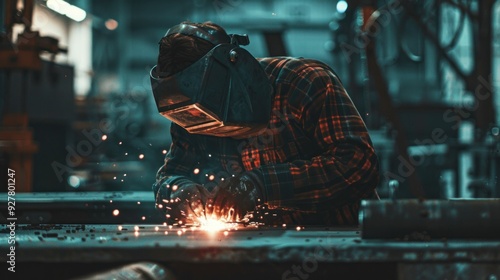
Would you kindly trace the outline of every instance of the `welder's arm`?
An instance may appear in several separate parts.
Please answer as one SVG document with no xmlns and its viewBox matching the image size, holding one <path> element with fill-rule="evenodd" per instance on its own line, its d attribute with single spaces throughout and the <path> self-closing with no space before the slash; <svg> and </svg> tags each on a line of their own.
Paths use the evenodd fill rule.
<svg viewBox="0 0 500 280">
<path fill-rule="evenodd" d="M 298 101 L 290 102 L 297 104 L 295 121 L 304 129 L 312 141 L 320 147 L 323 153 L 306 160 L 297 160 L 287 163 L 264 165 L 254 170 L 263 179 L 263 198 L 270 207 L 287 207 L 306 210 L 318 210 L 326 206 L 341 206 L 353 203 L 372 194 L 379 181 L 378 160 L 366 128 L 363 121 L 339 80 L 334 76 L 323 71 L 313 71 L 306 77 L 309 82 L 308 87 L 296 88 L 295 97 L 299 96 Z"/>
<path fill-rule="evenodd" d="M 205 188 L 190 178 L 195 162 L 197 161 L 196 154 L 193 147 L 182 134 L 182 129 L 176 125 L 172 123 L 171 129 L 172 143 L 168 152 L 165 157 L 164 163 L 157 173 L 156 177 L 156 181 L 153 185 L 153 191 L 155 196 L 156 208 L 165 212 L 168 222 L 184 221 L 183 222 L 189 221 L 198 216 L 203 215 L 203 210 L 209 195 Z"/>
</svg>

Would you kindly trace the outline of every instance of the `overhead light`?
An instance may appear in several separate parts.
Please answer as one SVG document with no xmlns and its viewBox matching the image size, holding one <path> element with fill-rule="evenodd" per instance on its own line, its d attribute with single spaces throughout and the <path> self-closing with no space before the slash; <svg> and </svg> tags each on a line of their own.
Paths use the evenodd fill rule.
<svg viewBox="0 0 500 280">
<path fill-rule="evenodd" d="M 71 19 L 75 21 L 80 22 L 85 19 L 86 15 L 86 11 L 76 6 L 72 5 L 65 1 L 61 0 L 47 0 L 46 4 L 48 8 L 62 15 L 64 15 Z"/>
<path fill-rule="evenodd" d="M 345 11 L 346 11 L 348 7 L 348 3 L 346 1 L 342 0 L 340 1 L 338 1 L 336 6 L 337 12 L 343 14 L 341 13 L 345 13 Z"/>
<path fill-rule="evenodd" d="M 105 23 L 105 27 L 109 30 L 115 30 L 118 26 L 118 22 L 116 20 L 112 19 L 107 19 Z"/>
</svg>

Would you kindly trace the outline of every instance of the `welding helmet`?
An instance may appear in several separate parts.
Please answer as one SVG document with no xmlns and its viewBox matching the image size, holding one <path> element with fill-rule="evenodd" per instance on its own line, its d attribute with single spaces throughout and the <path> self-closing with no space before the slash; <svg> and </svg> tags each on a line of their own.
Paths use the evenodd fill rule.
<svg viewBox="0 0 500 280">
<path fill-rule="evenodd" d="M 185 129 L 190 133 L 225 137 L 242 138 L 258 134 L 261 130 L 266 128 L 269 121 L 271 109 L 272 87 L 268 77 L 259 63 L 249 52 L 238 46 L 249 44 L 248 36 L 231 34 L 227 35 L 208 27 L 199 27 L 187 24 L 179 24 L 168 30 L 164 37 L 179 33 L 188 36 L 192 36 L 212 43 L 214 47 L 200 59 L 185 69 L 170 76 L 163 75 L 156 66 L 151 69 L 150 74 L 151 86 L 159 113 Z"/>
</svg>

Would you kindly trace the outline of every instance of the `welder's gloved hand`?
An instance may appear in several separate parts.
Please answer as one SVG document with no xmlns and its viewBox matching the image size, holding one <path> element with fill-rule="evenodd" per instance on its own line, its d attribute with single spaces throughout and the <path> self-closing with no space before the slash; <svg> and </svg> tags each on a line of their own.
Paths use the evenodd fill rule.
<svg viewBox="0 0 500 280">
<path fill-rule="evenodd" d="M 179 224 L 190 224 L 197 223 L 199 218 L 205 215 L 205 206 L 208 199 L 212 197 L 210 193 L 201 185 L 194 183 L 187 183 L 181 184 L 181 182 L 176 182 L 176 184 L 170 185 L 163 184 L 158 190 L 156 196 L 156 207 L 164 211 L 167 219 L 167 223 L 172 224 L 178 223 Z"/>
<path fill-rule="evenodd" d="M 210 199 L 207 210 L 209 214 L 227 222 L 237 222 L 244 221 L 245 216 L 249 211 L 253 211 L 257 205 L 263 203 L 262 192 L 262 181 L 255 173 L 245 173 L 240 176 L 231 177 L 217 186 L 217 190 L 213 199 L 213 204 L 211 199 Z"/>
</svg>

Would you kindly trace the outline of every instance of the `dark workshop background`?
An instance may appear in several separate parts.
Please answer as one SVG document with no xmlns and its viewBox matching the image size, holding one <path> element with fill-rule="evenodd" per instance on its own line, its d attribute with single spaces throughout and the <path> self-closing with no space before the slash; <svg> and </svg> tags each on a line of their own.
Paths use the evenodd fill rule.
<svg viewBox="0 0 500 280">
<path fill-rule="evenodd" d="M 209 20 L 221 25 L 230 33 L 248 33 L 251 42 L 247 49 L 256 57 L 285 55 L 318 59 L 327 63 L 337 72 L 366 123 L 379 156 L 383 177 L 378 190 L 382 197 L 411 198 L 500 197 L 500 141 L 499 131 L 500 115 L 500 2 L 491 0 L 429 1 L 383 0 L 373 1 L 217 0 L 155 1 L 110 0 L 67 1 L 86 12 L 57 13 L 60 2 L 38 0 L 34 2 L 31 30 L 40 32 L 35 36 L 57 38 L 56 48 L 39 47 L 40 66 L 31 68 L 11 61 L 12 44 L 3 36 L 0 51 L 0 87 L 2 124 L 0 128 L 0 164 L 3 172 L 9 168 L 16 169 L 17 191 L 34 192 L 128 191 L 149 191 L 169 145 L 169 122 L 157 113 L 149 83 L 149 71 L 156 63 L 159 40 L 169 27 L 185 20 L 198 22 Z M 368 35 L 361 32 L 367 21 L 362 15 L 372 8 L 380 8 L 380 13 Z M 1 22 L 7 21 L 5 0 L 1 4 Z M 14 37 L 26 27 L 16 23 L 12 28 Z M 33 65 L 37 59 L 23 56 L 26 65 Z"/>
</svg>

